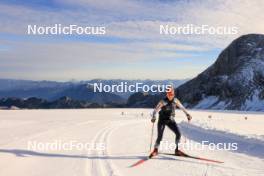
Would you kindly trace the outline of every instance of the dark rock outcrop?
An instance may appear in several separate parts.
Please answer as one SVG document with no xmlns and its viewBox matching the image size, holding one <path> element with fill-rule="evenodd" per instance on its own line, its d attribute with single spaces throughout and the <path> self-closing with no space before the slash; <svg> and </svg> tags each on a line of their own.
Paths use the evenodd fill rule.
<svg viewBox="0 0 264 176">
<path fill-rule="evenodd" d="M 192 108 L 215 109 L 248 110 L 264 110 L 264 107 L 260 107 L 264 104 L 263 94 L 264 88 L 264 35 L 251 34 L 242 36 L 235 40 L 225 49 L 221 52 L 215 63 L 195 78 L 177 88 L 177 92 L 179 97 L 188 107 Z"/>
</svg>

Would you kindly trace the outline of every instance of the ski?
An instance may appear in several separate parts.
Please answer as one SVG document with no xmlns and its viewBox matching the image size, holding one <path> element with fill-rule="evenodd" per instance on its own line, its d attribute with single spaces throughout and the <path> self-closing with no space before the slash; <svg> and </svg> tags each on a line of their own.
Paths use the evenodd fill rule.
<svg viewBox="0 0 264 176">
<path fill-rule="evenodd" d="M 162 153 L 160 154 L 175 156 L 183 157 L 195 159 L 205 161 L 217 163 L 224 163 L 224 162 L 216 160 L 209 159 L 201 157 L 200 157 L 189 155 L 181 151 L 179 151 L 181 152 L 177 155 L 169 153 Z"/>
<path fill-rule="evenodd" d="M 166 153 L 162 153 L 160 154 L 167 155 L 176 156 L 190 158 L 204 161 L 218 163 L 224 163 L 224 162 L 216 160 L 209 159 L 201 157 L 200 157 L 189 155 L 181 151 L 180 150 L 179 154 L 175 155 L 176 154 Z M 141 159 L 135 163 L 130 166 L 130 167 L 134 167 L 138 166 L 142 164 L 146 161 L 147 161 L 157 155 L 152 155 L 151 153 L 148 157 Z"/>
<path fill-rule="evenodd" d="M 153 154 L 153 151 L 149 156 L 138 161 L 130 166 L 130 167 L 134 167 L 140 165 L 146 161 L 152 158 L 158 154 Z"/>
<path fill-rule="evenodd" d="M 151 158 L 147 157 L 145 158 L 140 160 L 130 166 L 130 168 L 135 167 L 139 165 L 140 165 Z"/>
</svg>

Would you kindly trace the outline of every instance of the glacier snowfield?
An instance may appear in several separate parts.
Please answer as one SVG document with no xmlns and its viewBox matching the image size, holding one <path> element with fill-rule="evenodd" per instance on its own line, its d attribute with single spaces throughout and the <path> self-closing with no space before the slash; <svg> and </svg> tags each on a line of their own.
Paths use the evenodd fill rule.
<svg viewBox="0 0 264 176">
<path fill-rule="evenodd" d="M 89 175 L 102 176 L 106 175 L 119 176 L 136 176 L 140 175 L 159 176 L 161 175 L 166 176 L 178 175 L 187 176 L 264 176 L 264 113 L 229 111 L 208 111 L 190 110 L 193 119 L 189 124 L 181 111 L 177 111 L 175 119 L 181 130 L 182 134 L 182 138 L 181 142 L 195 145 L 205 141 L 212 143 L 237 143 L 237 150 L 209 150 L 208 148 L 201 150 L 184 150 L 186 153 L 211 159 L 223 161 L 223 164 L 212 163 L 188 158 L 170 156 L 161 154 L 137 167 L 132 168 L 128 167 L 149 154 L 149 148 L 151 131 L 150 114 L 152 109 L 86 109 L 82 110 L 77 109 L 73 110 L 0 110 L 0 176 L 44 176 L 48 175 L 65 176 L 85 176 Z M 89 144 L 90 150 L 80 147 L 74 147 L 70 149 L 60 148 L 62 144 L 72 143 L 77 144 Z M 163 141 L 173 143 L 175 137 L 173 133 L 166 127 Z M 97 149 L 93 144 L 103 144 L 104 149 Z M 157 131 L 155 122 L 153 144 L 156 137 Z M 32 148 L 34 142 L 38 144 L 39 148 Z M 163 148 L 161 152 L 174 152 Z M 46 144 L 55 144 L 59 144 L 51 146 Z M 44 144 L 47 148 L 41 148 Z"/>
</svg>

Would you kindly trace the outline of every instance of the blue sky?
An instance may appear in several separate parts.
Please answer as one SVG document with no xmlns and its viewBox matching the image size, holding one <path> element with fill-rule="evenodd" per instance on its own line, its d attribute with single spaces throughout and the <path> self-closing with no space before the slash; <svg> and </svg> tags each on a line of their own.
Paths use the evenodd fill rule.
<svg viewBox="0 0 264 176">
<path fill-rule="evenodd" d="M 213 63 L 221 51 L 233 40 L 241 35 L 251 33 L 263 33 L 264 29 L 263 21 L 264 17 L 262 11 L 264 7 L 263 1 L 254 0 L 245 2 L 241 0 L 230 1 L 226 0 L 163 0 L 102 0 L 97 2 L 93 0 L 2 0 L 0 4 L 0 78 L 67 81 L 72 79 L 83 80 L 97 78 L 112 79 L 110 78 L 133 79 L 182 79 L 194 77 Z M 65 35 L 33 36 L 27 34 L 27 27 L 31 25 L 50 26 L 57 24 L 67 25 L 74 24 L 82 26 L 90 26 L 97 25 L 106 26 L 106 35 L 100 36 L 75 35 L 69 36 Z M 239 34 L 235 35 L 183 35 L 165 36 L 159 34 L 159 25 L 168 23 L 179 26 L 188 24 L 218 26 L 237 26 Z"/>
</svg>

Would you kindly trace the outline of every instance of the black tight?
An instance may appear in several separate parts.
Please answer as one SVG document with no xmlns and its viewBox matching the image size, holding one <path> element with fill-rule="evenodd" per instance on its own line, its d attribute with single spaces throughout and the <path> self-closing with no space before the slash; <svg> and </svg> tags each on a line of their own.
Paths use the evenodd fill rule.
<svg viewBox="0 0 264 176">
<path fill-rule="evenodd" d="M 164 133 L 165 126 L 167 126 L 175 133 L 176 137 L 175 142 L 178 150 L 178 144 L 180 140 L 181 136 L 181 134 L 177 125 L 175 121 L 176 120 L 159 120 L 158 123 L 157 127 L 158 129 L 158 136 L 156 140 L 155 147 L 156 148 L 158 148 L 163 137 L 163 131 Z"/>
</svg>

